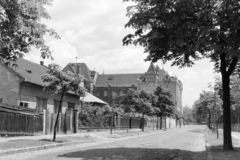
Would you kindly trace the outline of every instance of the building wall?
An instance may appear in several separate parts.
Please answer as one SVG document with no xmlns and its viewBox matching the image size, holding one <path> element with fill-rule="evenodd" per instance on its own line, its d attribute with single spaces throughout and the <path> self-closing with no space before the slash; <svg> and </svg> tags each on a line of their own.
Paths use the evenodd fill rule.
<svg viewBox="0 0 240 160">
<path fill-rule="evenodd" d="M 19 84 L 20 80 L 17 76 L 12 73 L 1 64 L 0 65 L 0 99 L 2 99 L 2 103 L 6 103 L 12 105 L 16 105 L 18 104 L 18 100 Z"/>
<path fill-rule="evenodd" d="M 37 97 L 39 98 L 43 98 L 47 99 L 47 108 L 52 114 L 54 111 L 54 100 L 60 101 L 60 95 L 51 95 L 43 92 L 43 87 L 27 83 L 21 83 L 19 95 L 18 105 L 21 102 L 27 102 L 29 108 L 36 109 L 37 103 Z M 75 108 L 78 108 L 79 100 L 78 96 L 70 94 L 69 94 L 64 97 L 62 107 L 63 114 L 68 107 L 68 101 L 69 103 L 73 103 L 75 104 Z"/>
<path fill-rule="evenodd" d="M 114 92 L 115 96 L 121 96 L 122 94 L 126 94 L 130 88 L 133 88 L 129 86 L 114 86 L 108 85 L 110 86 L 103 86 L 99 87 L 95 86 L 94 92 L 94 96 L 95 96 L 102 100 L 106 102 L 110 105 L 112 105 L 114 100 L 113 98 L 113 94 Z M 116 97 L 115 100 L 115 104 L 119 104 L 120 98 Z"/>
</svg>

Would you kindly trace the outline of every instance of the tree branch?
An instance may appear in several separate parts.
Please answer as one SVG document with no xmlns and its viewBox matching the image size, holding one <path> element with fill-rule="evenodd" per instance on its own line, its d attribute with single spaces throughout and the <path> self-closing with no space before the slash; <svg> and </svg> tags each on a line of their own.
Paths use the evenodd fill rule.
<svg viewBox="0 0 240 160">
<path fill-rule="evenodd" d="M 238 59 L 235 55 L 232 59 L 232 61 L 228 70 L 227 73 L 229 76 L 232 74 L 237 64 L 238 60 Z"/>
</svg>

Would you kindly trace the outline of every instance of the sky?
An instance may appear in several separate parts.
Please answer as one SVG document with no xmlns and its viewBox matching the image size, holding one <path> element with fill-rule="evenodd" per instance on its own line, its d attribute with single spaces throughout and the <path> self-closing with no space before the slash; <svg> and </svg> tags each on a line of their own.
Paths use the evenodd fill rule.
<svg viewBox="0 0 240 160">
<path fill-rule="evenodd" d="M 62 39 L 58 40 L 47 36 L 45 38 L 46 44 L 50 46 L 54 60 L 46 59 L 43 61 L 46 65 L 50 63 L 56 63 L 63 67 L 69 63 L 80 62 L 86 63 L 90 70 L 94 70 L 101 74 L 104 72 L 105 74 L 122 73 L 142 73 L 146 72 L 151 62 L 145 62 L 144 60 L 148 54 L 143 52 L 143 48 L 140 46 L 122 46 L 122 39 L 128 34 L 134 31 L 130 28 L 124 28 L 129 19 L 126 15 L 126 6 L 133 5 L 128 2 L 123 3 L 123 0 L 68 0 L 54 0 L 52 6 L 45 7 L 53 19 L 47 20 L 41 20 L 50 28 L 54 28 Z M 183 106 L 188 105 L 190 108 L 196 99 L 197 100 L 202 90 L 208 90 L 208 83 L 214 81 L 213 63 L 210 63 L 208 59 L 204 59 L 199 61 L 198 61 L 190 68 L 185 68 L 171 67 L 170 63 L 165 64 L 163 65 L 160 61 L 156 63 L 159 67 L 167 70 L 170 74 L 175 75 L 183 82 Z M 40 52 L 33 48 L 30 54 L 26 54 L 25 58 L 34 62 L 38 63 L 43 60 L 40 58 Z"/>
</svg>

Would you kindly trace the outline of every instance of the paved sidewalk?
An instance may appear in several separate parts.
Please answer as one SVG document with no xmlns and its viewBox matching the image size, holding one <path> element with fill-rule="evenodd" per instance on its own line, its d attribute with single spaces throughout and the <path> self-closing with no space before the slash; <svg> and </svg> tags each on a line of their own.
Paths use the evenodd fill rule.
<svg viewBox="0 0 240 160">
<path fill-rule="evenodd" d="M 234 150 L 232 151 L 224 151 L 223 148 L 223 130 L 221 129 L 219 129 L 219 138 L 217 138 L 217 133 L 213 131 L 212 131 L 206 127 L 206 131 L 207 137 L 206 135 L 208 155 L 208 160 L 239 160 L 240 158 L 240 132 L 232 132 L 232 140 L 234 148 Z"/>
<path fill-rule="evenodd" d="M 113 134 L 110 134 L 110 131 L 94 132 L 80 132 L 76 134 L 69 134 L 57 135 L 56 138 L 56 142 L 53 142 L 52 139 L 53 135 L 42 135 L 34 136 L 12 137 L 0 137 L 0 156 L 19 153 L 25 152 L 32 151 L 47 149 L 64 146 L 73 145 L 77 145 L 85 143 L 91 143 L 101 141 L 106 141 L 114 139 L 119 139 L 132 136 L 139 136 L 147 134 L 153 134 L 157 132 L 162 132 L 165 130 L 157 130 L 147 129 L 143 132 L 139 129 L 133 129 L 128 132 L 126 131 L 128 130 L 119 130 L 113 131 Z M 172 128 L 174 129 L 178 129 L 176 128 Z M 167 130 L 173 130 L 169 129 Z"/>
</svg>

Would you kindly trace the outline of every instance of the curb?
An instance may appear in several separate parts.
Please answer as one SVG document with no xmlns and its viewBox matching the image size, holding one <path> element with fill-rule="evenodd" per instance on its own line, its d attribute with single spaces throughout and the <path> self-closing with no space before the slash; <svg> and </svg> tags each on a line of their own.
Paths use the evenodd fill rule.
<svg viewBox="0 0 240 160">
<path fill-rule="evenodd" d="M 5 156 L 15 154 L 27 152 L 36 151 L 42 150 L 55 148 L 59 147 L 75 145 L 87 143 L 98 142 L 96 141 L 101 141 L 102 139 L 97 139 L 93 140 L 84 140 L 76 142 L 70 142 L 54 144 L 47 145 L 41 146 L 29 147 L 25 148 L 21 148 L 8 150 L 1 152 L 0 153 L 0 157 L 3 156 Z M 121 137 L 116 139 L 112 139 L 114 137 L 108 137 L 108 139 L 111 139 L 111 143 L 112 142 L 121 140 L 125 139 L 129 139 L 135 137 L 141 137 L 146 135 L 150 135 L 160 133 L 158 132 L 155 132 L 151 133 L 139 135 L 125 137 Z M 173 131 L 177 129 L 178 128 L 171 128 L 164 131 Z M 108 143 L 109 141 L 106 141 L 105 143 Z M 104 140 L 103 142 L 104 143 Z"/>
<path fill-rule="evenodd" d="M 76 144 L 83 143 L 89 143 L 98 141 L 96 140 L 84 140 L 82 141 L 74 142 L 70 142 L 55 144 L 46 145 L 42 146 L 29 147 L 25 148 L 14 149 L 8 150 L 1 152 L 0 151 L 0 156 L 5 156 L 13 154 L 22 153 L 24 152 L 35 151 L 48 149 L 55 148 L 65 146 L 78 145 Z"/>
<path fill-rule="evenodd" d="M 207 133 L 207 126 L 205 129 L 205 145 L 207 153 L 207 157 L 206 160 L 213 160 L 212 152 L 210 144 L 209 145 L 208 140 L 207 136 L 208 138 Z"/>
</svg>

